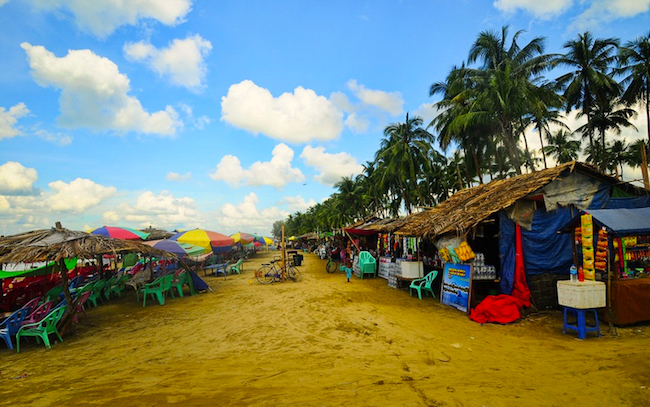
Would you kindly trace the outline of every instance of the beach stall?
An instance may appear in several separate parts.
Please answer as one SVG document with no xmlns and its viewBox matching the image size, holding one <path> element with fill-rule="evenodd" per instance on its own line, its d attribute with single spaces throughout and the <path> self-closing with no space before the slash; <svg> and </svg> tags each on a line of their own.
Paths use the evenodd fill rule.
<svg viewBox="0 0 650 407">
<path fill-rule="evenodd" d="M 551 168 L 479 185 L 459 191 L 432 209 L 407 216 L 396 232 L 401 235 L 420 237 L 434 242 L 443 256 L 449 251 L 446 264 L 472 264 L 472 282 L 469 295 L 472 307 L 489 294 L 495 292 L 510 295 L 514 290 L 518 242 L 521 246 L 521 278 L 530 290 L 533 304 L 539 309 L 558 307 L 556 284 L 558 280 L 568 280 L 570 267 L 574 262 L 571 235 L 556 233 L 582 210 L 628 207 L 650 207 L 648 191 L 600 172 L 590 165 L 574 161 Z M 466 261 L 461 260 L 457 250 L 464 241 L 476 256 Z"/>
<path fill-rule="evenodd" d="M 601 281 L 607 284 L 607 301 L 608 311 L 604 317 L 614 324 L 621 325 L 646 321 L 650 321 L 650 208 L 638 208 L 628 209 L 620 208 L 584 211 L 569 222 L 561 231 L 571 233 L 573 237 L 574 264 L 582 269 L 580 279 L 587 281 Z"/>
</svg>

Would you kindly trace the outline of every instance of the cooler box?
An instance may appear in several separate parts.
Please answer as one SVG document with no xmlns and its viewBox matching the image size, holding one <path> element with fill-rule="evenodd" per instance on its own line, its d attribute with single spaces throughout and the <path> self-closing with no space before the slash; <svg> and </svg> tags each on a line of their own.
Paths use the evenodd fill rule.
<svg viewBox="0 0 650 407">
<path fill-rule="evenodd" d="M 406 278 L 419 278 L 423 276 L 423 263 L 416 261 L 403 261 L 399 264 L 401 264 L 401 277 Z"/>
<path fill-rule="evenodd" d="M 579 309 L 601 308 L 606 306 L 606 288 L 605 283 L 596 281 L 573 282 L 566 280 L 564 281 L 557 281 L 558 301 L 559 305 Z"/>
</svg>

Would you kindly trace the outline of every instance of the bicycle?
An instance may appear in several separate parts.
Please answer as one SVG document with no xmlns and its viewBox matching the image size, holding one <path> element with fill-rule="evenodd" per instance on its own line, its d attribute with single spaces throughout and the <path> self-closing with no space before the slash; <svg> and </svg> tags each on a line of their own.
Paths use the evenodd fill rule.
<svg viewBox="0 0 650 407">
<path fill-rule="evenodd" d="M 285 270 L 285 279 L 295 282 L 300 282 L 302 278 L 301 272 L 292 264 L 288 263 L 283 267 L 276 266 L 276 261 L 274 260 L 269 263 L 263 263 L 256 273 L 256 277 L 259 283 L 264 285 L 282 281 L 282 271 Z"/>
<path fill-rule="evenodd" d="M 331 252 L 328 261 L 326 264 L 326 269 L 327 273 L 333 273 L 339 270 L 339 263 L 334 257 L 334 252 Z M 338 258 L 338 253 L 337 256 Z"/>
</svg>

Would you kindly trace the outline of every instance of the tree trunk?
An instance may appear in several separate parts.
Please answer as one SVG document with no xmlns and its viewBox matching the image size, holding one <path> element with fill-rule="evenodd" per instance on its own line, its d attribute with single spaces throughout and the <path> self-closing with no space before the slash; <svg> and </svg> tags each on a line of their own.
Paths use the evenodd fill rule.
<svg viewBox="0 0 650 407">
<path fill-rule="evenodd" d="M 545 169 L 549 167 L 547 167 L 547 162 L 544 149 L 543 137 L 542 130 L 543 129 L 539 128 L 538 129 L 540 140 L 541 150 L 543 157 L 544 167 Z"/>
<path fill-rule="evenodd" d="M 481 167 L 478 158 L 478 156 L 475 148 L 472 149 L 472 154 L 474 162 L 477 178 L 478 176 L 479 184 L 483 184 Z"/>
<path fill-rule="evenodd" d="M 529 165 L 531 170 L 534 172 L 536 171 L 530 152 L 527 141 L 527 138 L 524 132 L 523 134 L 524 142 L 525 144 L 525 148 L 527 159 Z"/>
</svg>

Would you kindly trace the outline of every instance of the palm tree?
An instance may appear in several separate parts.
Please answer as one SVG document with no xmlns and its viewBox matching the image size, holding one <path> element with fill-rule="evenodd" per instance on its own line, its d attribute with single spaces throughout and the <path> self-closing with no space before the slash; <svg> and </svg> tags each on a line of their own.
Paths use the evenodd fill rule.
<svg viewBox="0 0 650 407">
<path fill-rule="evenodd" d="M 452 130 L 462 130 L 472 125 L 481 125 L 494 128 L 501 137 L 510 160 L 517 174 L 521 174 L 521 160 L 517 145 L 523 131 L 522 119 L 531 112 L 531 104 L 539 90 L 540 74 L 551 68 L 555 56 L 543 54 L 544 48 L 544 37 L 536 37 L 523 47 L 519 46 L 518 42 L 523 31 L 515 32 L 508 46 L 508 27 L 506 26 L 498 33 L 486 31 L 481 33 L 471 48 L 468 59 L 469 64 L 480 60 L 482 66 L 478 69 L 466 69 L 467 80 L 475 90 L 475 96 L 469 105 L 468 112 L 459 116 L 452 124 Z"/>
<path fill-rule="evenodd" d="M 564 163 L 576 160 L 578 157 L 580 150 L 580 141 L 571 139 L 571 133 L 563 129 L 559 129 L 555 133 L 546 135 L 547 146 L 544 147 L 545 153 L 553 157 L 557 163 Z"/>
<path fill-rule="evenodd" d="M 428 159 L 431 148 L 432 150 L 433 135 L 421 127 L 422 119 L 417 116 L 410 118 L 407 112 L 405 123 L 394 123 L 386 127 L 384 131 L 385 138 L 381 142 L 380 148 L 376 155 L 376 160 L 378 164 L 377 170 L 380 174 L 380 183 L 387 191 L 391 191 L 397 200 L 398 206 L 391 209 L 395 216 L 402 203 L 408 214 L 416 204 L 425 201 L 420 191 L 418 182 L 422 174 L 428 170 L 430 163 Z"/>
<path fill-rule="evenodd" d="M 597 150 L 590 146 L 590 152 L 598 151 L 604 156 L 600 157 L 591 155 L 591 157 L 601 170 L 606 170 L 608 163 L 606 156 L 607 148 L 605 139 L 605 135 L 608 130 L 612 130 L 617 134 L 621 134 L 621 127 L 632 127 L 636 129 L 629 121 L 630 118 L 635 117 L 637 113 L 632 109 L 621 106 L 618 99 L 604 93 L 601 93 L 592 107 L 590 121 L 576 130 L 584 134 L 594 134 L 596 130 L 600 135 L 600 146 Z M 581 112 L 578 117 L 583 115 Z"/>
<path fill-rule="evenodd" d="M 563 46 L 568 52 L 558 59 L 557 63 L 572 70 L 561 76 L 556 80 L 559 85 L 564 88 L 564 97 L 566 101 L 566 112 L 578 107 L 587 118 L 588 124 L 591 120 L 597 95 L 604 93 L 610 95 L 618 95 L 619 84 L 607 73 L 616 58 L 615 52 L 619 44 L 619 40 L 614 38 L 594 39 L 591 32 L 587 31 L 579 35 L 578 39 L 568 41 Z M 593 126 L 584 128 L 587 133 L 591 150 L 593 148 Z"/>
<path fill-rule="evenodd" d="M 645 107 L 648 141 L 650 144 L 650 32 L 644 36 L 639 37 L 632 41 L 627 42 L 619 51 L 619 67 L 614 71 L 619 74 L 627 75 L 620 83 L 626 87 L 622 97 L 623 101 L 629 104 L 640 102 Z"/>
</svg>

